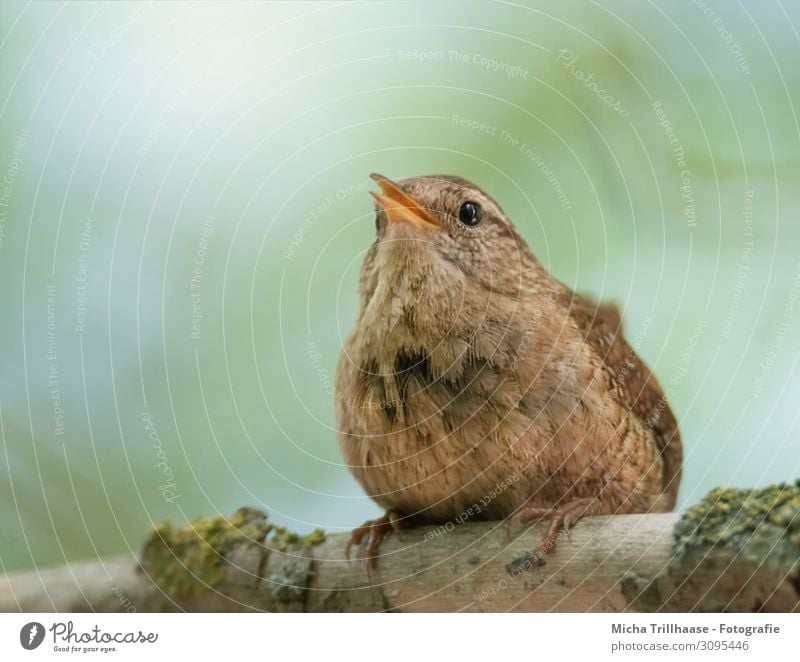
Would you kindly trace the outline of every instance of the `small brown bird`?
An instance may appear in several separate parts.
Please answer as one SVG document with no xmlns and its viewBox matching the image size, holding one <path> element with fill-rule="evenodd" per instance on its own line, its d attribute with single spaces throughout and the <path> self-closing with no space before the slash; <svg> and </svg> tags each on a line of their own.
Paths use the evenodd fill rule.
<svg viewBox="0 0 800 662">
<path fill-rule="evenodd" d="M 397 182 L 372 174 L 382 191 L 375 196 L 377 237 L 365 257 L 359 280 L 360 310 L 355 327 L 344 346 L 336 374 L 336 411 L 340 446 L 346 462 L 365 491 L 388 513 L 354 531 L 348 548 L 369 539 L 365 556 L 370 570 L 384 535 L 410 522 L 459 522 L 469 518 L 521 521 L 548 517 L 552 524 L 533 557 L 553 550 L 560 533 L 584 515 L 661 512 L 674 508 L 681 475 L 682 448 L 677 425 L 656 380 L 622 336 L 620 315 L 615 305 L 597 303 L 555 280 L 539 263 L 497 203 L 475 185 L 458 177 L 437 175 L 411 178 Z"/>
</svg>

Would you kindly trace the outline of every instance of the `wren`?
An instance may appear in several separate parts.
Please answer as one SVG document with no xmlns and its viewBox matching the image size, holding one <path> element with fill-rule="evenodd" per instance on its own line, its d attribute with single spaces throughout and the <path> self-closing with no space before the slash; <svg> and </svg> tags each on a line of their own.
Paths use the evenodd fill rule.
<svg viewBox="0 0 800 662">
<path fill-rule="evenodd" d="M 355 328 L 345 342 L 336 373 L 336 419 L 342 457 L 367 493 L 387 514 L 354 530 L 348 549 L 367 540 L 365 559 L 371 572 L 384 535 L 410 523 L 441 523 L 470 517 L 523 523 L 544 517 L 551 521 L 546 537 L 533 553 L 540 558 L 554 549 L 560 534 L 581 517 L 602 514 L 665 512 L 674 508 L 682 471 L 682 448 L 677 423 L 654 376 L 623 337 L 618 308 L 577 293 L 550 275 L 535 257 L 499 205 L 477 186 L 459 177 L 436 175 L 410 178 L 397 182 L 372 174 L 382 192 L 376 194 L 376 239 L 366 254 L 358 281 L 360 306 Z"/>
</svg>

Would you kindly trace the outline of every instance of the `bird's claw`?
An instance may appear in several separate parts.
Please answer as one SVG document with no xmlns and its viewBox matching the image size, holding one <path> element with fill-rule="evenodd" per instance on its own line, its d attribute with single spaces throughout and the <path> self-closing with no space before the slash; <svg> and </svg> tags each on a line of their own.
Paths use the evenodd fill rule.
<svg viewBox="0 0 800 662">
<path fill-rule="evenodd" d="M 359 546 L 367 538 L 367 544 L 363 558 L 368 576 L 371 580 L 376 566 L 378 553 L 382 540 L 390 533 L 404 528 L 404 516 L 396 511 L 389 511 L 383 517 L 365 522 L 363 525 L 354 529 L 346 546 L 345 552 L 347 560 L 351 561 L 351 554 L 353 546 Z"/>
<path fill-rule="evenodd" d="M 593 508 L 598 502 L 592 498 L 574 498 L 559 506 L 551 508 L 529 507 L 524 508 L 509 520 L 507 528 L 510 537 L 511 525 L 515 522 L 525 523 L 538 519 L 550 518 L 550 524 L 541 544 L 536 547 L 533 552 L 526 555 L 526 567 L 533 568 L 544 565 L 544 557 L 554 551 L 558 542 L 562 535 L 569 535 L 570 527 L 583 516 L 591 514 Z M 512 574 L 511 564 L 506 569 Z M 520 571 L 515 565 L 514 574 Z"/>
<path fill-rule="evenodd" d="M 513 526 L 518 523 L 525 524 L 531 521 L 554 517 L 557 513 L 556 509 L 551 508 L 533 507 L 526 507 L 507 519 L 506 524 L 507 539 L 511 540 Z"/>
</svg>

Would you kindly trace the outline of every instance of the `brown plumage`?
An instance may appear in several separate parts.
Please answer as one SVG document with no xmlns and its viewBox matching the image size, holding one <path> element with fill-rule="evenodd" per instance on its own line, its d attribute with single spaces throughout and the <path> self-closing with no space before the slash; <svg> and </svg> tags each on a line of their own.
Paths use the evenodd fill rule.
<svg viewBox="0 0 800 662">
<path fill-rule="evenodd" d="M 356 529 L 351 542 L 356 545 L 369 535 L 367 558 L 373 560 L 383 534 L 409 521 L 440 522 L 472 518 L 528 520 L 546 516 L 552 525 L 537 554 L 551 551 L 561 530 L 583 515 L 667 511 L 674 507 L 681 474 L 682 451 L 677 425 L 656 380 L 622 336 L 620 313 L 614 305 L 597 303 L 559 283 L 541 266 L 499 206 L 477 186 L 457 177 L 431 176 L 406 179 L 396 184 L 374 175 L 381 188 L 376 213 L 377 238 L 365 257 L 359 282 L 360 310 L 356 326 L 344 345 L 336 376 L 336 409 L 340 446 L 345 461 L 368 494 L 388 512 L 386 517 Z"/>
</svg>

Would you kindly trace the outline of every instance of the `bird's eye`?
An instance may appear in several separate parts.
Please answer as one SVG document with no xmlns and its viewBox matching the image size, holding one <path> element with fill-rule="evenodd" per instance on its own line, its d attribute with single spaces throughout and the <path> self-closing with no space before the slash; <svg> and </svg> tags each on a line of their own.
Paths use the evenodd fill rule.
<svg viewBox="0 0 800 662">
<path fill-rule="evenodd" d="M 477 202 L 467 201 L 462 204 L 459 210 L 459 218 L 460 222 L 468 226 L 476 226 L 482 221 L 483 215 L 483 211 L 481 207 Z"/>
</svg>

